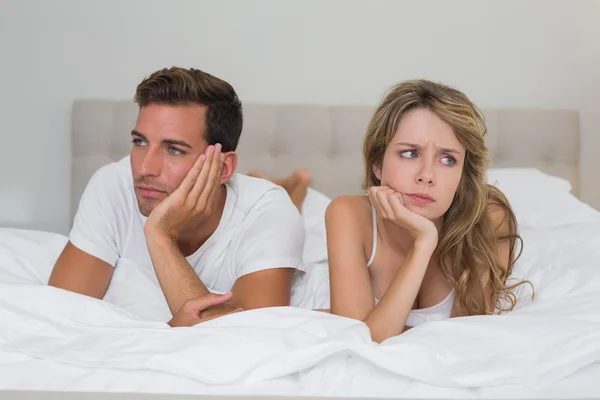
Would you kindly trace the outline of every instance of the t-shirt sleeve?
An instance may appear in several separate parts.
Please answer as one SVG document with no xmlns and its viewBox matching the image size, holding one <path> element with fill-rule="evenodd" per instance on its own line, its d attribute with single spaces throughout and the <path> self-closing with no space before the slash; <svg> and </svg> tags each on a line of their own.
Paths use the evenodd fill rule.
<svg viewBox="0 0 600 400">
<path fill-rule="evenodd" d="M 111 171 L 111 165 L 100 168 L 91 178 L 82 195 L 69 237 L 70 242 L 79 249 L 91 255 L 104 261 L 114 267 L 119 255 L 117 244 L 117 218 L 115 210 L 115 201 L 111 201 L 111 197 L 117 196 L 114 189 L 118 176 Z"/>
<path fill-rule="evenodd" d="M 263 205 L 262 209 L 240 236 L 237 247 L 236 278 L 258 271 L 277 268 L 291 268 L 301 271 L 306 271 L 302 259 L 305 236 L 305 230 L 303 220 L 297 208 L 289 201 L 279 201 Z"/>
</svg>

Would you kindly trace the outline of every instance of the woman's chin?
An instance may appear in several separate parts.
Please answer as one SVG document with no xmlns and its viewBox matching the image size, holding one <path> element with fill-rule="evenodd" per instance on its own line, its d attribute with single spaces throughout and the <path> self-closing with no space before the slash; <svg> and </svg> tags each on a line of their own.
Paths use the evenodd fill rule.
<svg viewBox="0 0 600 400">
<path fill-rule="evenodd" d="M 404 206 L 410 211 L 414 213 L 424 217 L 430 219 L 429 217 L 430 211 L 425 208 L 409 204 Z"/>
<path fill-rule="evenodd" d="M 413 206 L 414 205 L 409 205 L 405 207 L 410 211 L 434 222 L 440 218 L 441 216 L 433 210 L 431 210 L 425 207 Z"/>
</svg>

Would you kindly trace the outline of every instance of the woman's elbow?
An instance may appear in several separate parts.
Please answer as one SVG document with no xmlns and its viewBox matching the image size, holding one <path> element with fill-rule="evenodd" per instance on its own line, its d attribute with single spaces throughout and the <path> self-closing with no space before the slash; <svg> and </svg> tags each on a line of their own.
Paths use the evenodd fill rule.
<svg viewBox="0 0 600 400">
<path fill-rule="evenodd" d="M 376 343 L 379 344 L 384 341 L 393 336 L 386 332 L 382 332 L 381 330 L 373 329 L 367 325 L 367 327 L 369 327 L 370 334 L 371 336 L 371 340 Z"/>
<path fill-rule="evenodd" d="M 367 317 L 364 321 L 370 331 L 371 339 L 378 344 L 390 338 L 400 335 L 411 328 L 403 325 L 401 329 L 397 329 L 384 321 L 374 321 Z"/>
</svg>

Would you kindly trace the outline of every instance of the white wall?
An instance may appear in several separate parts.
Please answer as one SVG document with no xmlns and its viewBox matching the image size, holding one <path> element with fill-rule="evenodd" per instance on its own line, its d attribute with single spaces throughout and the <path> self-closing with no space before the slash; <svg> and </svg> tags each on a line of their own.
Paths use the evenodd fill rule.
<svg viewBox="0 0 600 400">
<path fill-rule="evenodd" d="M 481 107 L 570 107 L 589 113 L 600 108 L 600 1 L 434 1 L 266 0 L 261 1 L 87 0 L 0 0 L 0 209 L 0 226 L 15 226 L 67 232 L 69 225 L 70 145 L 70 109 L 73 99 L 84 97 L 131 98 L 137 83 L 154 70 L 169 65 L 196 66 L 231 81 L 245 102 L 375 104 L 387 87 L 405 78 L 424 77 L 453 84 L 463 90 Z M 589 158 L 600 151 L 599 135 L 587 135 L 584 146 Z M 585 129 L 596 131 L 599 125 L 589 119 Z"/>
</svg>

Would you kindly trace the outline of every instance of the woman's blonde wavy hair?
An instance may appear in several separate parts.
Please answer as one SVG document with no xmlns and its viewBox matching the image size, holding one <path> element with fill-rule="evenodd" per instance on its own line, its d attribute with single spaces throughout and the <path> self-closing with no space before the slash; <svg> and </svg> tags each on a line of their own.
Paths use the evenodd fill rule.
<svg viewBox="0 0 600 400">
<path fill-rule="evenodd" d="M 407 111 L 419 108 L 428 109 L 452 127 L 455 134 L 466 150 L 461 180 L 451 205 L 445 214 L 436 252 L 442 272 L 455 289 L 457 313 L 461 316 L 489 314 L 495 312 L 486 306 L 484 287 L 489 283 L 493 290 L 492 301 L 498 311 L 512 310 L 518 301 L 513 289 L 525 282 L 507 285 L 507 280 L 520 253 L 516 255 L 517 239 L 522 245 L 522 240 L 517 231 L 516 217 L 507 199 L 499 189 L 487 184 L 486 172 L 488 161 L 488 150 L 483 138 L 487 130 L 482 112 L 461 92 L 445 85 L 425 80 L 409 80 L 392 87 L 384 97 L 376 109 L 368 126 L 363 147 L 363 152 L 365 171 L 364 190 L 381 184 L 373 168 L 381 168 L 385 151 L 396 132 L 400 120 Z M 505 213 L 509 230 L 508 234 L 499 236 L 490 216 L 490 205 L 501 208 Z M 508 269 L 504 268 L 500 262 L 497 250 L 498 242 L 508 240 L 510 245 Z M 500 306 L 502 298 L 509 303 L 508 308 Z"/>
</svg>

